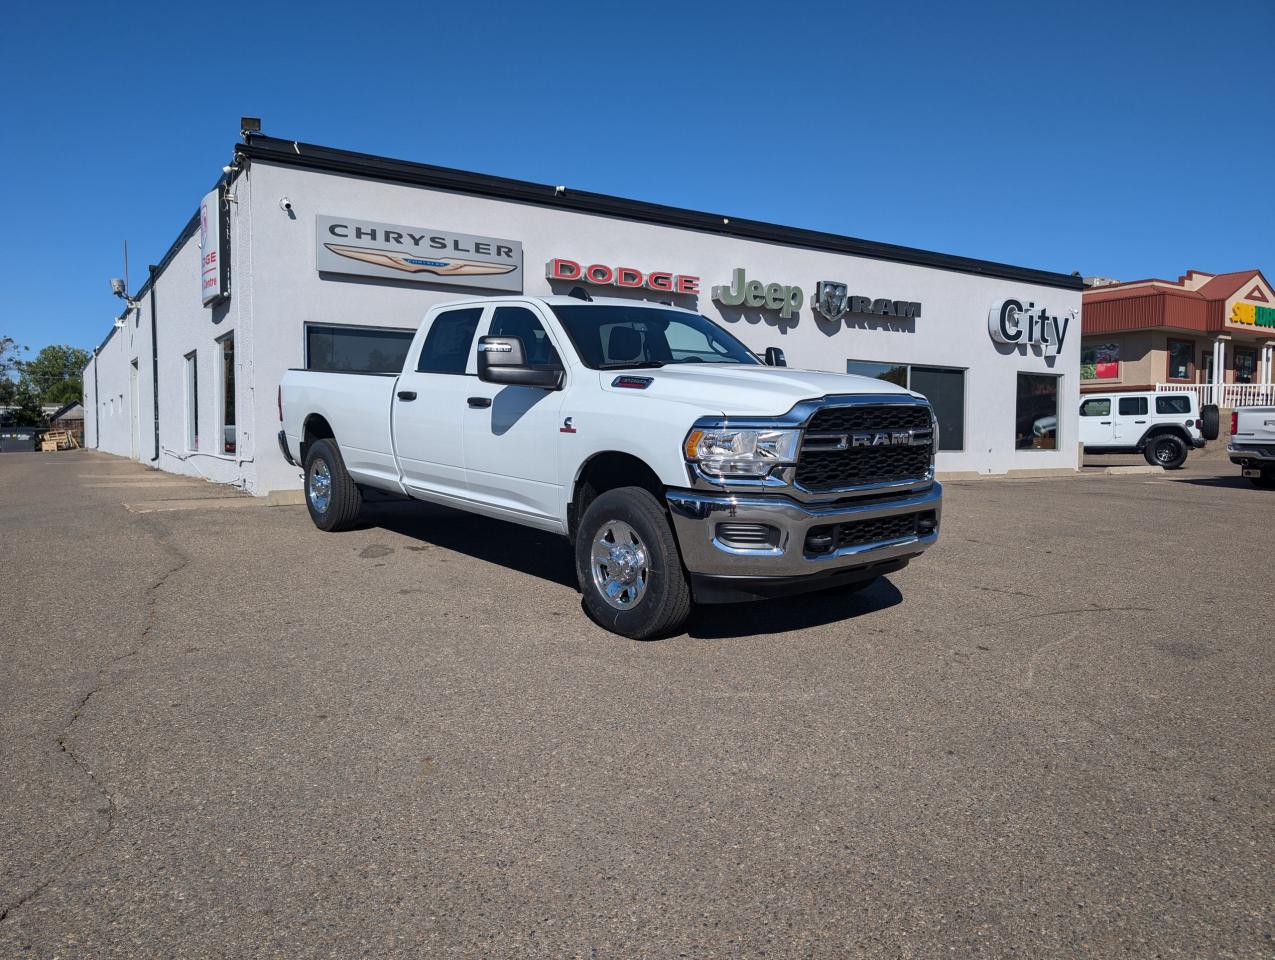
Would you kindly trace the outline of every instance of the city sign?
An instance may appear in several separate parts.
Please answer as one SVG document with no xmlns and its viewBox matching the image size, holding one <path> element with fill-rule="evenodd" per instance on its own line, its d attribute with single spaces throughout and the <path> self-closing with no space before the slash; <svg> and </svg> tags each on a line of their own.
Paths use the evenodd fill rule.
<svg viewBox="0 0 1275 960">
<path fill-rule="evenodd" d="M 1038 307 L 1031 301 L 1024 302 L 1014 299 L 1006 299 L 995 304 L 989 312 L 988 321 L 989 334 L 994 341 L 1011 345 L 1024 345 L 1041 346 L 1045 356 L 1056 356 L 1061 350 L 1071 321 L 1075 319 L 1076 311 L 1072 309 L 1067 316 L 1050 315 L 1045 307 Z"/>
</svg>

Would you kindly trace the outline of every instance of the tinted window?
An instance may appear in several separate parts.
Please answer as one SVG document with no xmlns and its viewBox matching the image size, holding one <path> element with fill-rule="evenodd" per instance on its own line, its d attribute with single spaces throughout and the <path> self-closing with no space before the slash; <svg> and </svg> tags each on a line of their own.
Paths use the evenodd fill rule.
<svg viewBox="0 0 1275 960">
<path fill-rule="evenodd" d="M 907 365 L 864 361 L 848 360 L 846 365 L 848 374 L 856 375 L 886 381 L 906 388 L 908 384 L 908 369 Z"/>
<path fill-rule="evenodd" d="M 932 406 L 939 425 L 939 449 L 956 451 L 964 449 L 964 371 L 960 370 L 913 366 L 910 372 L 910 388 L 926 397 Z"/>
<path fill-rule="evenodd" d="M 1084 401 L 1081 406 L 1080 411 L 1081 416 L 1088 417 L 1109 416 L 1111 412 L 1111 402 L 1109 398 L 1095 399 L 1097 398 Z"/>
<path fill-rule="evenodd" d="M 491 336 L 507 336 L 518 337 L 522 342 L 526 361 L 533 365 L 561 365 L 559 356 L 536 314 L 524 307 L 499 307 L 495 311 L 489 332 Z"/>
<path fill-rule="evenodd" d="M 431 326 L 422 349 L 417 367 L 417 371 L 452 374 L 464 374 L 477 327 L 483 308 L 467 308 L 440 313 Z"/>
<path fill-rule="evenodd" d="M 756 365 L 760 362 L 739 340 L 704 317 L 689 312 L 654 308 L 582 303 L 578 305 L 554 305 L 553 309 L 584 364 L 593 369 L 618 369 L 679 363 L 730 363 Z"/>
<path fill-rule="evenodd" d="M 307 369 L 316 370 L 384 373 L 401 371 L 414 334 L 412 330 L 380 330 L 364 328 L 310 325 L 306 330 L 307 341 L 306 346 Z"/>
<path fill-rule="evenodd" d="M 1189 396 L 1181 395 L 1173 395 L 1156 397 L 1156 414 L 1185 415 L 1191 413 L 1191 400 Z"/>
<path fill-rule="evenodd" d="M 1167 340 L 1168 357 L 1168 378 L 1172 380 L 1189 380 L 1192 375 L 1192 365 L 1194 346 L 1191 341 Z"/>
<path fill-rule="evenodd" d="M 1015 448 L 1057 449 L 1058 436 L 1058 376 L 1019 373 L 1017 379 Z"/>
<path fill-rule="evenodd" d="M 1148 402 L 1146 397 L 1124 397 L 1119 399 L 1118 411 L 1121 416 L 1139 416 L 1147 414 L 1148 410 Z"/>
</svg>

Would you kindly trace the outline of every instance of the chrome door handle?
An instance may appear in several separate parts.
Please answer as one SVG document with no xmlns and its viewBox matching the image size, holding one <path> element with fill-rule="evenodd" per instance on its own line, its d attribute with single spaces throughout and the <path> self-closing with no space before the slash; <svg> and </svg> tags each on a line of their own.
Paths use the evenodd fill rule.
<svg viewBox="0 0 1275 960">
<path fill-rule="evenodd" d="M 417 393 L 413 391 L 402 390 L 397 392 L 398 399 L 402 401 L 414 401 L 417 397 Z"/>
<path fill-rule="evenodd" d="M 492 399 L 485 397 L 469 397 L 467 401 L 469 408 L 489 408 L 492 404 Z"/>
</svg>

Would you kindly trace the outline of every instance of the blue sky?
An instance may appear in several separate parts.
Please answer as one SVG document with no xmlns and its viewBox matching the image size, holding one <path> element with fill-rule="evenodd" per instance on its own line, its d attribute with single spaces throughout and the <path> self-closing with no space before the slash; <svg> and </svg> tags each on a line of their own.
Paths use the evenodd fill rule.
<svg viewBox="0 0 1275 960">
<path fill-rule="evenodd" d="M 1274 2 L 1231 3 L 892 3 L 402 4 L 16 4 L 8 10 L 0 48 L 0 127 L 5 159 L 0 262 L 7 303 L 0 330 L 35 349 L 52 341 L 92 347 L 104 337 L 118 308 L 107 281 L 122 272 L 122 242 L 129 241 L 133 286 L 167 248 L 231 155 L 241 113 L 262 116 L 266 132 L 295 139 L 1035 267 L 1129 279 L 1256 267 L 1275 271 Z"/>
</svg>

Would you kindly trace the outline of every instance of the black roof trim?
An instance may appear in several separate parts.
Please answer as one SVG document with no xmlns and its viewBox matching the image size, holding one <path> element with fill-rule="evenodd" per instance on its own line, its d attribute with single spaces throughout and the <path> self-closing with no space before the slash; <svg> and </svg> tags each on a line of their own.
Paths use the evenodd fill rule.
<svg viewBox="0 0 1275 960">
<path fill-rule="evenodd" d="M 200 222 L 200 215 L 197 209 L 189 221 L 158 263 L 154 276 L 158 277 L 172 261 L 186 241 L 198 231 Z M 150 290 L 150 275 L 147 279 L 133 296 L 135 300 L 139 300 Z"/>
<path fill-rule="evenodd" d="M 1083 290 L 1082 277 L 852 238 L 823 232 L 790 227 L 570 189 L 560 192 L 553 186 L 331 148 L 261 135 L 249 135 L 246 142 L 236 146 L 239 153 L 249 159 L 440 189 L 741 238 L 834 252 L 1072 290 Z"/>
</svg>

